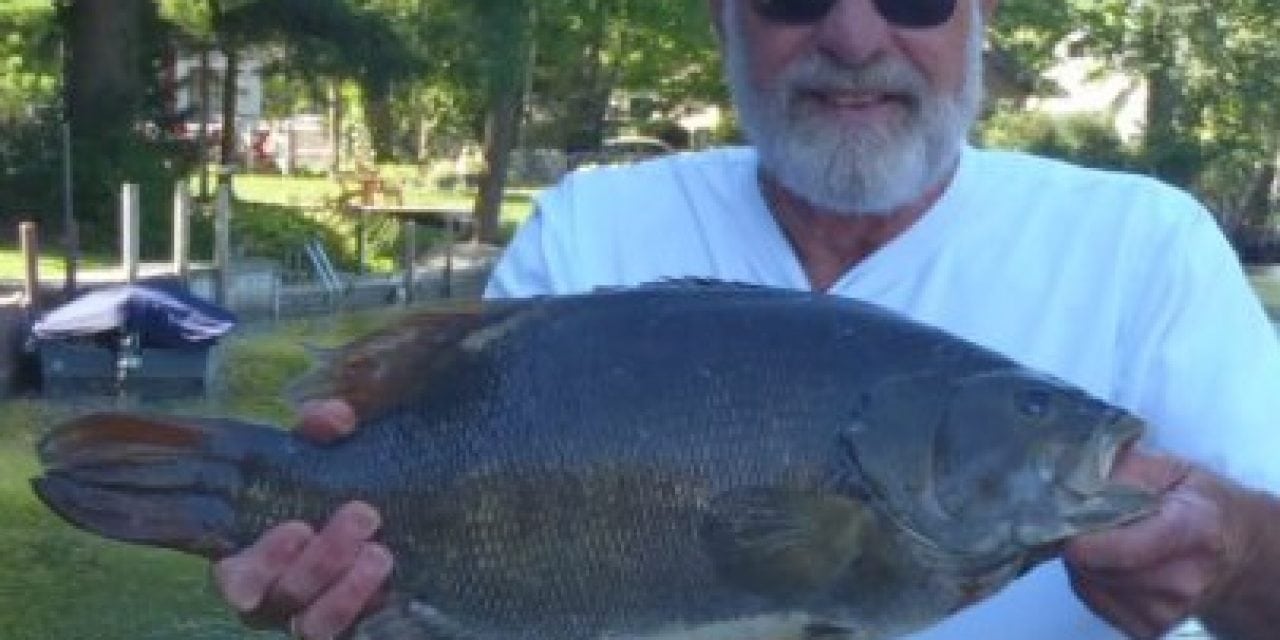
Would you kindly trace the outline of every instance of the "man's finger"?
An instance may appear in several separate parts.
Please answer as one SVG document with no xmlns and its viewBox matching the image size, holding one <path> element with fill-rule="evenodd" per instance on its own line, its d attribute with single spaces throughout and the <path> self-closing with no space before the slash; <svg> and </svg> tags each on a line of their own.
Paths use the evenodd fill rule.
<svg viewBox="0 0 1280 640">
<path fill-rule="evenodd" d="M 299 407 L 300 419 L 298 430 L 303 437 L 316 442 L 327 443 L 340 439 L 350 434 L 356 427 L 357 417 L 353 408 L 347 401 L 336 399 L 307 400 Z"/>
<path fill-rule="evenodd" d="M 258 608 L 271 587 L 294 561 L 314 535 L 310 526 L 301 522 L 288 522 L 270 529 L 254 544 L 238 554 L 219 561 L 213 568 L 215 583 L 226 601 L 239 613 L 246 614 Z"/>
<path fill-rule="evenodd" d="M 292 628 L 301 638 L 336 638 L 348 631 L 373 602 L 377 600 L 380 590 L 392 571 L 393 559 L 389 550 L 377 543 L 369 543 L 362 546 L 349 569 L 341 579 L 325 592 L 302 614 L 294 620 Z"/>
<path fill-rule="evenodd" d="M 304 608 L 349 571 L 360 550 L 373 536 L 381 525 L 377 511 L 365 503 L 353 502 L 342 506 L 319 533 L 315 535 L 270 591 L 267 598 L 272 608 L 280 611 L 287 617 Z"/>
<path fill-rule="evenodd" d="M 1167 492 L 1186 480 L 1192 469 L 1191 465 L 1185 461 L 1176 458 L 1144 451 L 1136 447 L 1129 447 L 1118 457 L 1110 478 L 1116 481 L 1158 493 Z"/>
<path fill-rule="evenodd" d="M 1065 556 L 1069 564 L 1087 571 L 1133 571 L 1161 565 L 1170 560 L 1199 556 L 1216 559 L 1222 554 L 1223 534 L 1218 527 L 1220 515 L 1216 506 L 1199 494 L 1184 492 L 1169 495 L 1162 501 L 1158 513 L 1123 527 L 1079 536 L 1069 541 L 1065 549 Z"/>
<path fill-rule="evenodd" d="M 1131 637 L 1137 637 L 1139 630 L 1146 627 L 1145 623 L 1132 611 L 1117 600 L 1111 591 L 1088 582 L 1080 581 L 1073 585 L 1077 594 L 1089 607 L 1094 613 L 1105 620 L 1114 627 L 1124 632 Z"/>
</svg>

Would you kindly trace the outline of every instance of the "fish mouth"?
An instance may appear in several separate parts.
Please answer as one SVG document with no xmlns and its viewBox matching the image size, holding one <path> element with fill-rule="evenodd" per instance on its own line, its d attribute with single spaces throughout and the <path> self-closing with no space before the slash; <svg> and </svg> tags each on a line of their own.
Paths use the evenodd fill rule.
<svg viewBox="0 0 1280 640">
<path fill-rule="evenodd" d="M 1106 420 L 1092 431 L 1084 446 L 1080 462 L 1064 480 L 1063 486 L 1075 494 L 1084 496 L 1096 494 L 1108 486 L 1111 474 L 1120 455 L 1136 442 L 1147 429 L 1143 421 L 1122 410 L 1115 410 Z"/>
</svg>

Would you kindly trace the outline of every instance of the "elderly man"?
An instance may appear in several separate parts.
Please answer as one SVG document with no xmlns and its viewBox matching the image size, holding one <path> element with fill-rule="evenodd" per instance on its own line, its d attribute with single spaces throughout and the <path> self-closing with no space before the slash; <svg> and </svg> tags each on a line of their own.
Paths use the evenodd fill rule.
<svg viewBox="0 0 1280 640">
<path fill-rule="evenodd" d="M 915 637 L 922 639 L 990 638 L 1085 639 L 1159 636 L 1193 614 L 1225 638 L 1272 638 L 1280 627 L 1280 469 L 1267 436 L 1280 420 L 1280 347 L 1232 252 L 1205 211 L 1188 196 L 1147 179 L 1090 171 L 1027 156 L 976 150 L 965 143 L 980 106 L 982 32 L 997 0 L 711 0 L 736 104 L 753 148 L 680 155 L 632 167 L 575 174 L 540 198 L 537 213 L 516 238 L 490 282 L 489 296 L 552 294 L 673 277 L 700 276 L 814 290 L 869 299 L 998 350 L 1129 408 L 1156 425 L 1145 450 L 1130 452 L 1116 470 L 1117 478 L 1162 494 L 1159 513 L 1127 528 L 1073 540 L 1062 562 L 1045 564 L 1000 593 Z M 216 566 L 218 583 L 233 606 L 247 616 L 284 623 L 306 638 L 333 637 L 373 603 L 393 561 L 386 550 L 372 541 L 379 516 L 364 504 L 347 505 L 318 533 L 296 522 L 271 530 L 255 547 Z M 304 431 L 317 438 L 337 437 L 351 428 L 351 410 L 339 400 L 315 405 L 304 415 Z"/>
</svg>

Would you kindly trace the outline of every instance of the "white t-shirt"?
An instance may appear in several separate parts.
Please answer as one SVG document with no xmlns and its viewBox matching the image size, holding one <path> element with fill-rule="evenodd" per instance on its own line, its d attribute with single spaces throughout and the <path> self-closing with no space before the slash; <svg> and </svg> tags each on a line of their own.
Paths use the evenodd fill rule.
<svg viewBox="0 0 1280 640">
<path fill-rule="evenodd" d="M 1196 460 L 1254 486 L 1280 491 L 1280 344 L 1230 247 L 1205 209 L 1184 193 L 1143 177 L 1095 171 L 1021 154 L 966 149 L 952 184 L 932 209 L 901 236 L 854 267 L 831 287 L 830 293 L 873 301 L 991 348 L 1078 385 L 1137 413 L 1153 425 L 1148 445 Z M 585 292 L 598 286 L 638 284 L 666 278 L 698 276 L 800 289 L 810 288 L 797 257 L 767 208 L 756 179 L 757 159 L 750 149 L 728 149 L 674 156 L 633 166 L 580 171 L 539 197 L 536 215 L 523 227 L 494 272 L 486 296 L 508 297 Z M 1046 563 L 993 597 L 912 638 L 919 640 L 1088 640 L 1123 637 L 1090 613 L 1072 594 L 1061 562 Z"/>
</svg>

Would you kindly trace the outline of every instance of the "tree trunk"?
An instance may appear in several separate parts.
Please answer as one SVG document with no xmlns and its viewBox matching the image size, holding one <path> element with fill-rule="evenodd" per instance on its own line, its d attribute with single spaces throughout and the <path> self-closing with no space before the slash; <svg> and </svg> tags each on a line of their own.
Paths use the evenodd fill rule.
<svg viewBox="0 0 1280 640">
<path fill-rule="evenodd" d="M 100 239 L 113 237 L 117 224 L 117 198 L 121 181 L 133 178 L 122 173 L 127 164 L 123 159 L 132 158 L 134 133 L 147 89 L 147 80 L 144 76 L 146 50 L 140 45 L 145 17 L 143 0 L 74 0 L 60 5 L 62 23 L 67 35 L 65 94 L 71 154 L 75 159 L 70 198 L 77 203 L 77 228 L 80 238 L 89 238 L 91 247 L 106 244 Z"/>
<path fill-rule="evenodd" d="M 330 82 L 329 89 L 329 116 L 331 151 L 330 170 L 331 177 L 337 177 L 341 169 L 342 145 L 344 112 L 342 101 L 341 80 L 335 79 Z"/>
<path fill-rule="evenodd" d="M 361 91 L 370 138 L 371 146 L 375 162 L 387 162 L 393 160 L 394 152 L 394 122 L 391 104 L 391 83 L 379 79 L 367 78 L 361 84 Z"/>
<path fill-rule="evenodd" d="M 139 41 L 142 22 L 143 0 L 75 0 L 68 5 L 67 26 L 70 39 L 67 86 L 68 113 L 75 133 L 79 135 L 92 134 L 96 137 L 131 132 L 135 116 L 145 92 L 142 53 Z"/>
<path fill-rule="evenodd" d="M 1149 93 L 1146 112 L 1146 127 L 1143 139 L 1144 154 L 1156 176 L 1181 185 L 1186 185 L 1185 172 L 1187 168 L 1183 164 L 1182 142 L 1178 134 L 1177 119 L 1180 99 L 1179 88 L 1170 75 L 1169 69 L 1161 65 L 1153 65 L 1145 75 Z"/>
<path fill-rule="evenodd" d="M 606 71 L 603 53 L 607 46 L 609 15 L 608 9 L 603 3 L 595 2 L 591 7 L 592 27 L 589 40 L 584 47 L 575 87 L 566 102 L 565 120 L 567 127 L 564 148 L 570 151 L 594 151 L 599 149 L 606 135 L 606 120 L 609 98 L 612 92 L 612 83 L 607 80 L 609 75 Z"/>
<path fill-rule="evenodd" d="M 1149 91 L 1146 114 L 1146 127 L 1143 140 L 1144 154 L 1154 175 L 1172 184 L 1190 189 L 1201 169 L 1202 161 L 1197 144 L 1183 133 L 1192 129 L 1194 115 L 1186 113 L 1185 98 L 1182 86 L 1175 74 L 1179 66 L 1176 61 L 1177 33 L 1172 27 L 1167 7 L 1157 4 L 1144 6 L 1145 20 L 1140 36 L 1139 46 L 1145 65 L 1144 77 Z"/>
<path fill-rule="evenodd" d="M 478 6 L 488 54 L 485 79 L 486 89 L 484 166 L 474 207 L 476 226 L 475 240 L 493 244 L 500 240 L 500 211 L 508 175 L 511 151 L 519 137 L 519 126 L 523 110 L 525 71 L 530 55 L 531 26 L 535 7 L 523 0 L 506 0 L 501 2 L 491 1 Z"/>
<path fill-rule="evenodd" d="M 239 50 L 234 44 L 224 43 L 225 68 L 223 86 L 221 112 L 222 128 L 220 150 L 220 161 L 222 165 L 222 178 L 226 179 L 228 170 L 236 163 L 238 150 L 237 117 L 238 108 Z"/>
<path fill-rule="evenodd" d="M 523 91 L 516 85 L 499 91 L 491 96 L 486 119 L 484 156 L 485 164 L 480 180 L 474 211 L 476 222 L 476 240 L 487 243 L 497 243 L 499 239 L 501 206 L 509 171 L 511 152 L 519 135 L 519 126 L 523 109 Z"/>
<path fill-rule="evenodd" d="M 1239 213 L 1240 221 L 1251 226 L 1262 227 L 1267 225 L 1270 221 L 1274 189 L 1277 177 L 1277 167 L 1274 161 L 1258 167 L 1254 174 Z"/>
<path fill-rule="evenodd" d="M 211 97 L 212 85 L 210 76 L 211 72 L 211 54 L 210 47 L 202 44 L 200 48 L 198 84 L 197 88 L 199 104 L 198 111 L 199 120 L 197 137 L 197 152 L 199 160 L 199 198 L 202 203 L 210 200 L 211 194 L 209 175 L 209 127 L 211 115 Z"/>
</svg>

